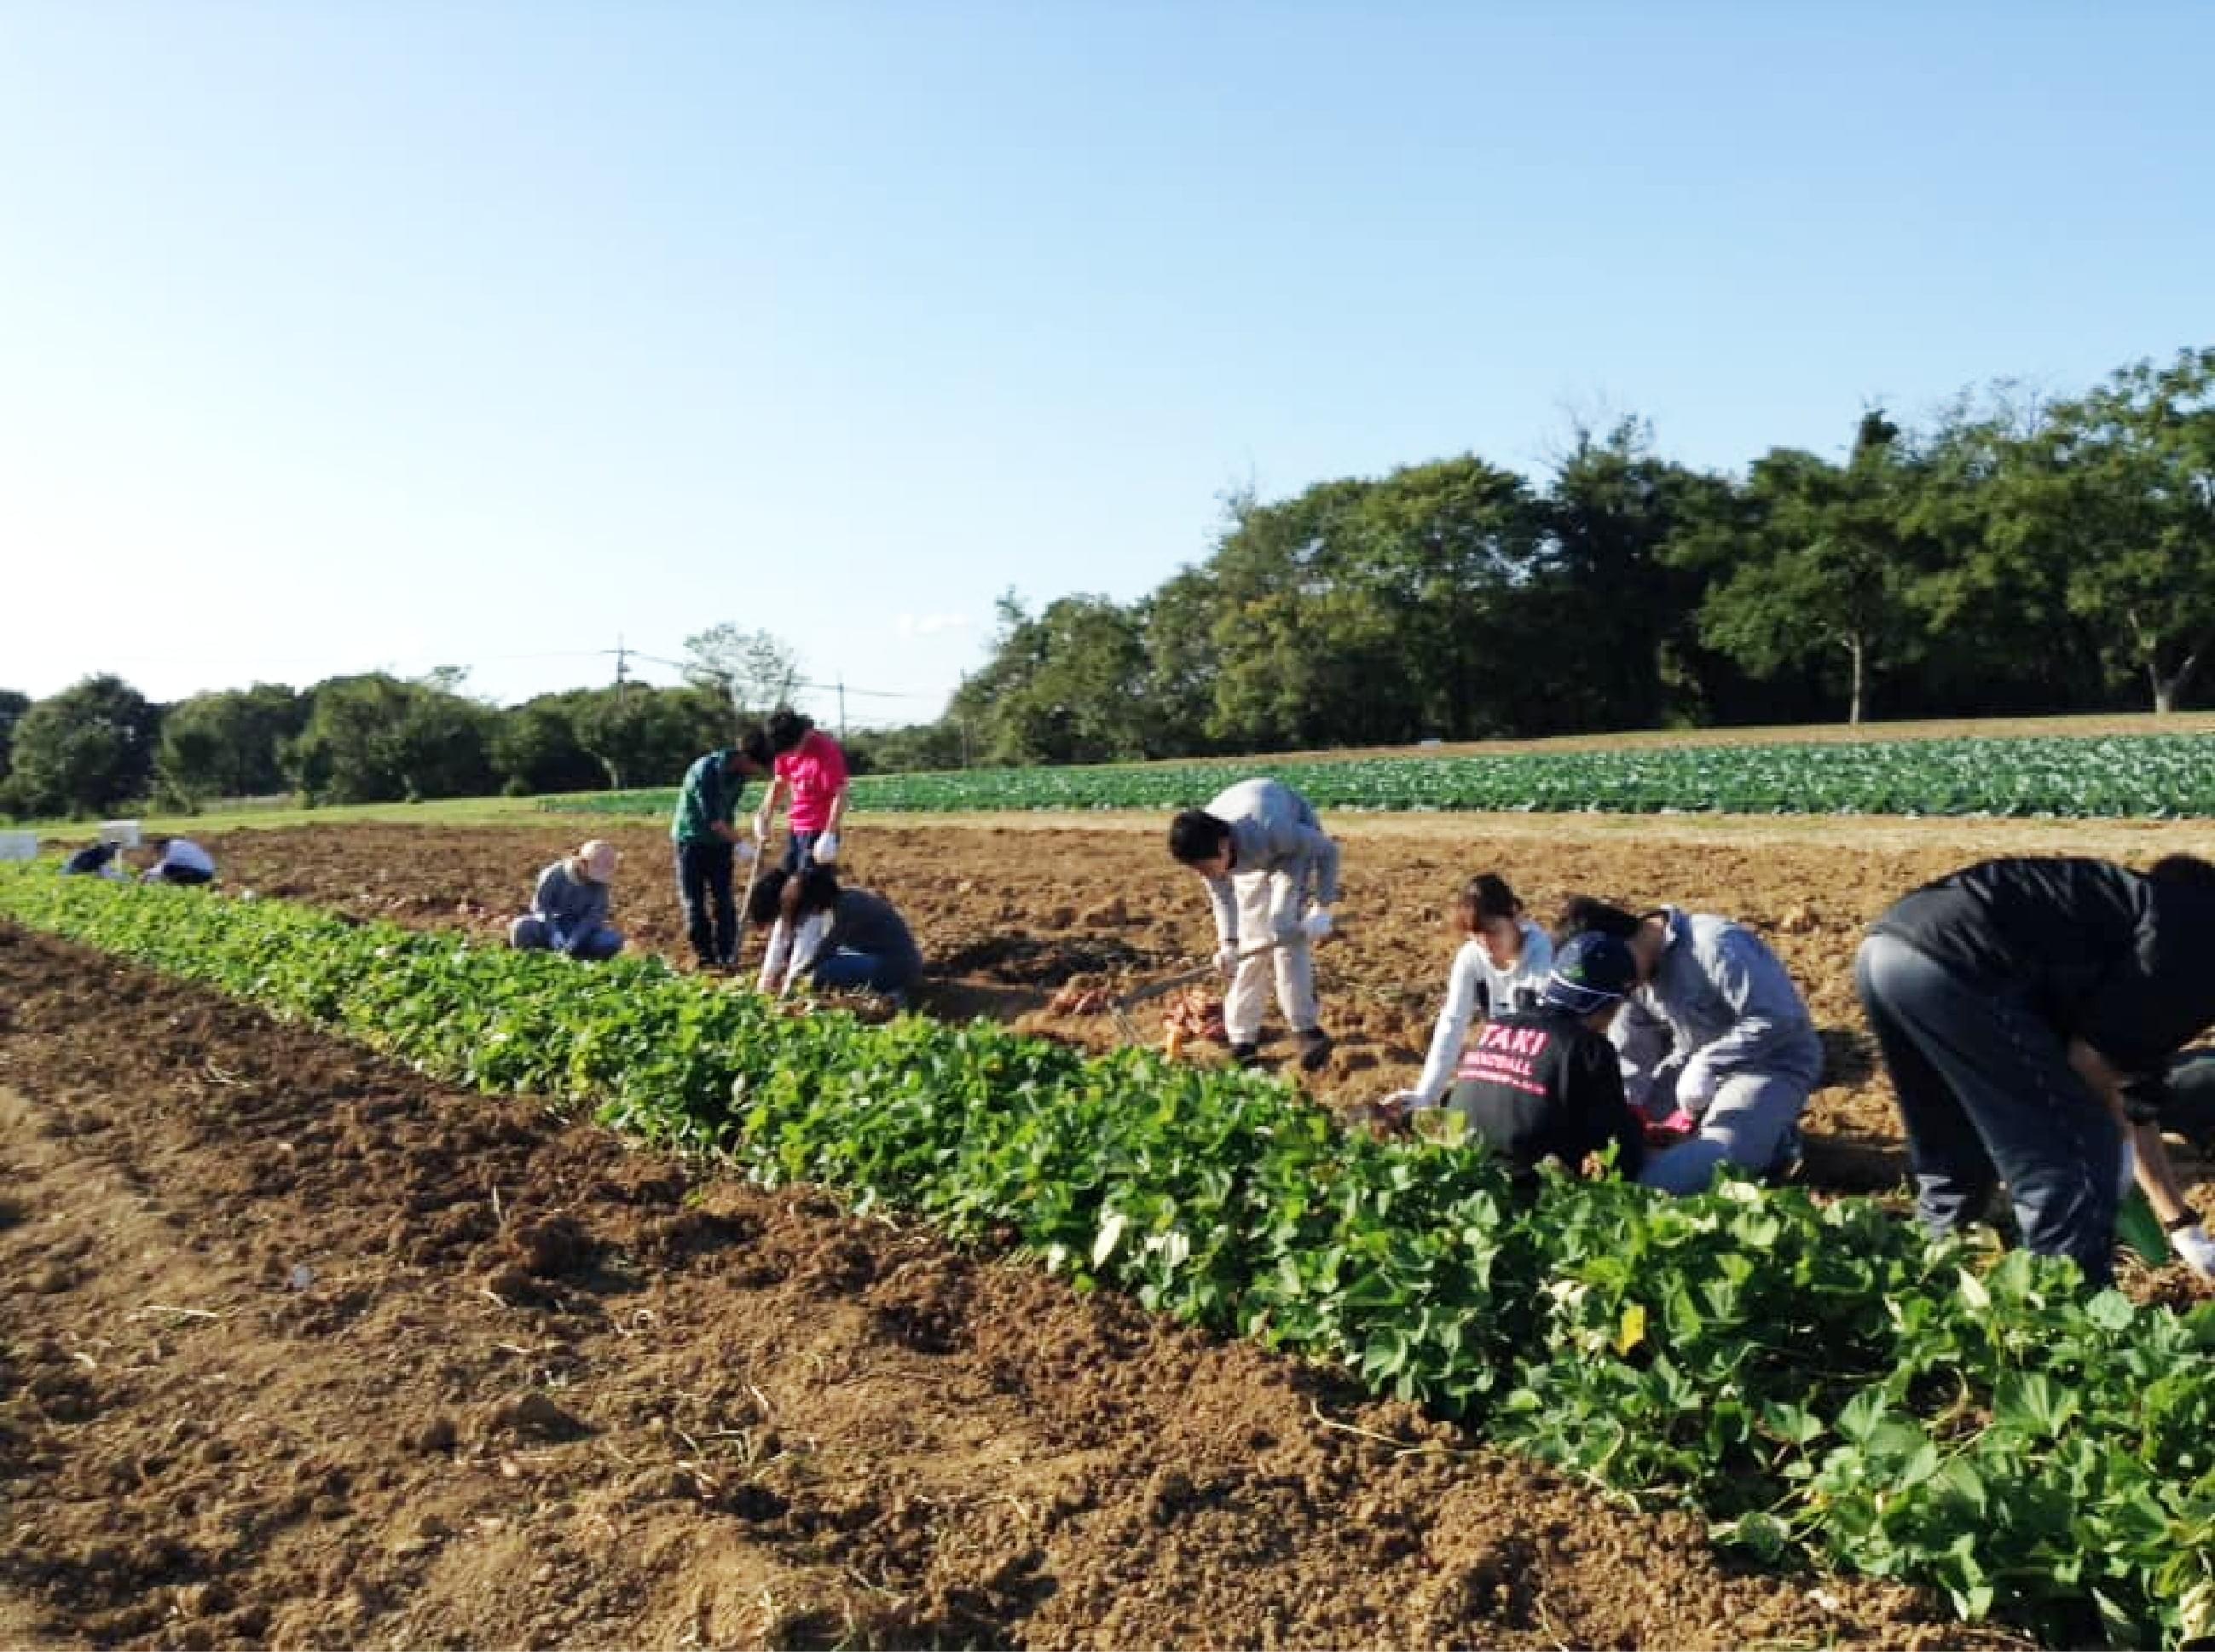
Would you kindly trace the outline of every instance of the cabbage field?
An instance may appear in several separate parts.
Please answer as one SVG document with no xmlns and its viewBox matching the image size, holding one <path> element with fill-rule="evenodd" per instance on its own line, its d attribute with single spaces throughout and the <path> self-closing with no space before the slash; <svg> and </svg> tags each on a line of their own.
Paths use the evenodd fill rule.
<svg viewBox="0 0 2215 1652">
<path fill-rule="evenodd" d="M 1503 755 L 1377 756 L 991 770 L 863 776 L 853 783 L 856 806 L 894 812 L 1163 809 L 1189 805 L 1249 774 L 1265 771 L 1304 792 L 1320 810 L 1677 812 L 2173 818 L 2215 817 L 2215 739 L 2194 734 L 1684 747 Z M 676 793 L 664 788 L 549 800 L 548 809 L 627 816 L 666 816 Z"/>
</svg>

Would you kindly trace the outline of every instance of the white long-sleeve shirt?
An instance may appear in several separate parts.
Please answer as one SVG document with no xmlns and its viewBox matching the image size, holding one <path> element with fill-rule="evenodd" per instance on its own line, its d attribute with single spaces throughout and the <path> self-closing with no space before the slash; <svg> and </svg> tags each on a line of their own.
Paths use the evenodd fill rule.
<svg viewBox="0 0 2215 1652">
<path fill-rule="evenodd" d="M 1508 1013 L 1520 1007 L 1518 993 L 1541 991 L 1552 966 L 1553 946 L 1544 931 L 1525 919 L 1519 925 L 1523 940 L 1522 951 L 1514 964 L 1504 971 L 1495 965 L 1480 939 L 1470 938 L 1457 953 L 1451 972 L 1447 998 L 1437 1021 L 1426 1063 L 1414 1090 L 1423 1105 L 1436 1105 L 1452 1080 L 1480 1000 L 1480 987 L 1488 1017 Z"/>
</svg>

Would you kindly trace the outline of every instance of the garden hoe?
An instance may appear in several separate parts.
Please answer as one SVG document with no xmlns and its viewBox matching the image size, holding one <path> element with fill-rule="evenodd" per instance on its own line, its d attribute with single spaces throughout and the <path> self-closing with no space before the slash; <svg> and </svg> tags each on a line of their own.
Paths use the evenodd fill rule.
<svg viewBox="0 0 2215 1652">
<path fill-rule="evenodd" d="M 1212 962 L 1158 981 L 1114 1000 L 1108 1007 L 1119 1037 L 1123 1043 L 1135 1044 L 1141 1041 L 1131 1013 L 1134 1008 L 1178 990 L 1219 977 L 1218 967 Z M 1273 940 L 1240 954 L 1239 963 L 1273 953 L 1279 944 Z"/>
</svg>

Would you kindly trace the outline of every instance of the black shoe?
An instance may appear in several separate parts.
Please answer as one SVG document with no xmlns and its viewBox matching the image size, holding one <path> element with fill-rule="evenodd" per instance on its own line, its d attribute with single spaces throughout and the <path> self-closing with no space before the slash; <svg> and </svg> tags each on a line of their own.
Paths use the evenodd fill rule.
<svg viewBox="0 0 2215 1652">
<path fill-rule="evenodd" d="M 1328 1062 L 1335 1045 L 1329 1035 L 1319 1029 L 1310 1029 L 1298 1034 L 1301 1047 L 1298 1063 L 1302 1070 L 1311 1074 L 1320 1071 Z"/>
<path fill-rule="evenodd" d="M 1260 1061 L 1257 1044 L 1252 1043 L 1233 1043 L 1230 1048 L 1230 1060 L 1235 1067 L 1249 1069 L 1258 1067 Z"/>
</svg>

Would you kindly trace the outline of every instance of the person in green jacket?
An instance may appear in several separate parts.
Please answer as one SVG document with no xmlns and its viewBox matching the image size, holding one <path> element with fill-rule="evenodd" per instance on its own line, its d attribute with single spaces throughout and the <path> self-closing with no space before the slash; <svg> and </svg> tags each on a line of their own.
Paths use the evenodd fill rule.
<svg viewBox="0 0 2215 1652">
<path fill-rule="evenodd" d="M 724 970 L 733 964 L 737 933 L 737 908 L 733 886 L 735 865 L 753 860 L 755 848 L 733 824 L 745 779 L 766 774 L 770 765 L 765 740 L 757 731 L 739 745 L 711 751 L 693 762 L 684 776 L 672 827 L 679 896 L 695 958 L 703 969 Z"/>
</svg>

